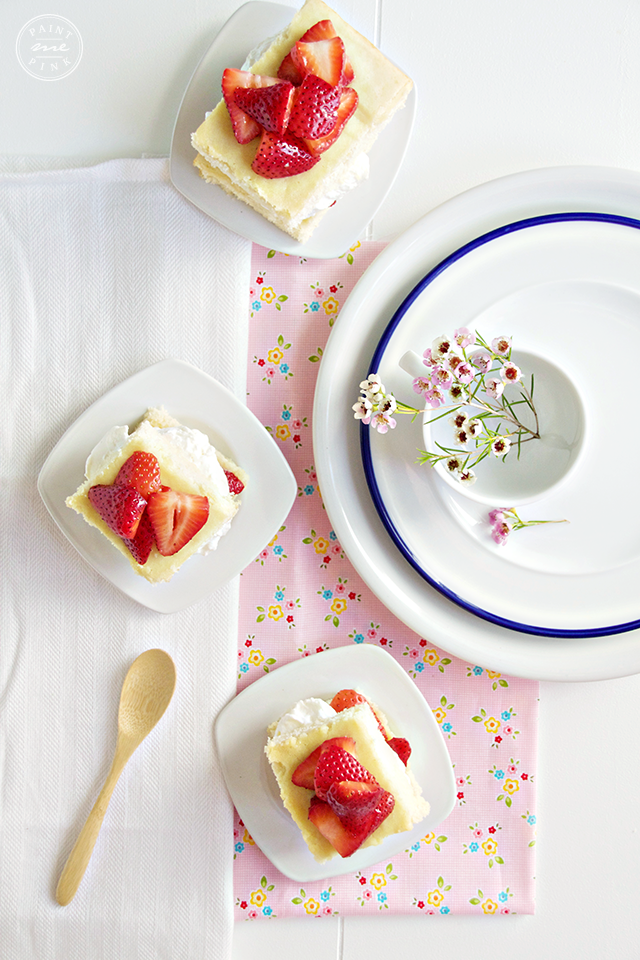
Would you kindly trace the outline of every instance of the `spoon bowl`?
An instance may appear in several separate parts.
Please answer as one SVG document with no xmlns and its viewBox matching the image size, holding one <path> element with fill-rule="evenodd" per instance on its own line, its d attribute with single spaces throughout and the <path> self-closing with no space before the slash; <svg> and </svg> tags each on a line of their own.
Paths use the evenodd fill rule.
<svg viewBox="0 0 640 960">
<path fill-rule="evenodd" d="M 61 905 L 67 905 L 74 897 L 90 859 L 113 791 L 125 765 L 135 750 L 155 726 L 166 710 L 170 702 L 175 688 L 176 676 L 175 666 L 170 656 L 160 649 L 152 649 L 143 653 L 134 661 L 126 675 L 121 692 L 118 716 L 118 736 L 112 765 L 101 791 L 81 831 L 62 872 L 56 891 L 56 900 Z"/>
</svg>

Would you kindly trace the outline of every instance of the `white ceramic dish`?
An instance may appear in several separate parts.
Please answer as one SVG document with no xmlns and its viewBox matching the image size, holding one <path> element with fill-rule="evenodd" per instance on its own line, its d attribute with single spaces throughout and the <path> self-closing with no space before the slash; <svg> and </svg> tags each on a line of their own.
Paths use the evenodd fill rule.
<svg viewBox="0 0 640 960">
<path fill-rule="evenodd" d="M 208 215 L 234 232 L 269 249 L 307 258 L 329 259 L 342 256 L 358 238 L 383 202 L 394 181 L 404 157 L 413 127 L 416 105 L 415 87 L 410 94 L 404 108 L 398 111 L 369 152 L 371 169 L 369 178 L 344 197 L 326 214 L 310 239 L 303 245 L 281 231 L 240 201 L 226 194 L 222 189 L 203 180 L 192 163 L 196 153 L 191 145 L 191 135 L 220 98 L 220 80 L 223 70 L 230 65 L 240 67 L 251 50 L 266 39 L 278 34 L 289 24 L 297 8 L 275 3 L 252 0 L 239 8 L 230 18 L 212 43 L 194 72 L 183 98 L 174 128 L 170 154 L 170 173 L 173 184 L 189 201 Z"/>
<path fill-rule="evenodd" d="M 393 317 L 372 358 L 372 367 L 401 400 L 410 401 L 411 389 L 397 363 L 408 344 L 422 341 L 428 346 L 442 331 L 443 317 L 455 316 L 460 325 L 478 329 L 488 338 L 506 331 L 519 348 L 555 361 L 581 393 L 587 406 L 588 439 L 577 469 L 528 508 L 518 509 L 522 519 L 567 519 L 569 523 L 543 525 L 513 534 L 507 546 L 497 546 L 491 538 L 487 510 L 445 485 L 431 469 L 416 464 L 416 451 L 422 442 L 418 423 L 411 425 L 403 417 L 395 430 L 383 436 L 363 427 L 364 468 L 374 501 L 393 540 L 421 575 L 451 599 L 483 618 L 527 632 L 607 635 L 640 626 L 640 517 L 635 509 L 640 450 L 628 443 L 626 412 L 635 409 L 635 383 L 618 382 L 612 391 L 602 390 L 603 360 L 618 349 L 628 357 L 640 355 L 640 221 L 583 214 L 533 218 L 494 232 L 449 258 L 449 266 L 430 275 L 434 278 Z M 595 523 L 595 511 L 609 512 L 613 503 L 623 523 Z M 509 483 L 508 464 L 491 463 L 497 483 L 502 468 Z M 527 472 L 526 450 L 522 463 L 512 459 L 514 481 L 520 468 Z M 512 506 L 505 489 L 491 506 Z M 538 375 L 536 394 L 544 396 L 545 381 Z M 566 421 L 568 405 L 564 396 L 560 411 Z M 617 464 L 615 451 L 623 451 L 623 465 Z M 405 431 L 414 438 L 407 451 Z M 540 423 L 544 437 L 548 423 Z"/>
<path fill-rule="evenodd" d="M 588 210 L 640 218 L 640 175 L 631 171 L 604 168 L 572 167 L 533 170 L 481 185 L 435 209 L 385 249 L 357 284 L 342 310 L 327 345 L 318 378 L 313 417 L 316 466 L 327 512 L 339 538 L 359 574 L 388 608 L 416 632 L 467 661 L 517 676 L 554 680 L 594 680 L 628 675 L 640 672 L 640 631 L 634 629 L 603 638 L 591 636 L 533 635 L 493 624 L 457 606 L 427 583 L 402 556 L 381 523 L 367 489 L 359 448 L 358 426 L 351 409 L 359 381 L 368 373 L 374 349 L 394 312 L 423 276 L 450 254 L 477 236 L 521 218 L 565 211 Z M 505 589 L 515 565 L 504 563 Z"/>
<path fill-rule="evenodd" d="M 282 454 L 257 418 L 228 390 L 208 375 L 189 364 L 178 360 L 166 360 L 145 369 L 114 388 L 89 407 L 69 428 L 47 458 L 38 478 L 38 489 L 49 512 L 66 537 L 95 570 L 130 597 L 145 606 L 162 613 L 176 612 L 200 600 L 241 572 L 253 560 L 276 533 L 290 509 L 297 491 L 295 478 Z M 221 540 L 216 550 L 204 556 L 195 555 L 166 583 L 152 584 L 134 573 L 128 562 L 98 531 L 65 505 L 65 499 L 82 483 L 86 458 L 96 443 L 112 425 L 120 424 L 133 425 L 151 406 L 164 406 L 170 414 L 187 426 L 202 430 L 214 445 L 246 470 L 250 479 L 242 496 L 242 503 L 229 532 Z"/>
<path fill-rule="evenodd" d="M 339 648 L 310 656 L 281 667 L 243 690 L 219 715 L 215 729 L 216 742 L 226 783 L 235 806 L 253 839 L 278 870 L 292 879 L 302 882 L 323 879 L 365 869 L 406 849 L 436 827 L 453 810 L 456 793 L 452 765 L 442 736 L 431 710 L 415 684 L 389 654 L 377 647 L 364 644 Z M 410 831 L 386 838 L 380 845 L 362 849 L 346 859 L 337 857 L 321 865 L 314 860 L 294 822 L 282 804 L 277 783 L 264 753 L 267 738 L 266 729 L 300 699 L 312 696 L 330 700 L 339 689 L 356 687 L 380 706 L 396 735 L 407 737 L 412 745 L 411 767 L 431 807 L 430 814 Z"/>
</svg>

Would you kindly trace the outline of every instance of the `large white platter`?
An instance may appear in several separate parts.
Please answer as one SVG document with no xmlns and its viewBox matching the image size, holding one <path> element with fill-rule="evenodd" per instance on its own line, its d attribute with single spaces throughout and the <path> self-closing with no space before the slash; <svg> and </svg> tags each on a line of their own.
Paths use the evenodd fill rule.
<svg viewBox="0 0 640 960">
<path fill-rule="evenodd" d="M 285 875 L 301 882 L 323 879 L 365 869 L 404 850 L 433 830 L 450 814 L 455 804 L 456 790 L 452 764 L 441 732 L 429 706 L 413 681 L 390 655 L 378 647 L 364 644 L 339 648 L 304 658 L 279 668 L 243 690 L 217 717 L 215 735 L 225 780 L 235 806 L 253 839 L 276 867 Z M 315 697 L 329 700 L 342 688 L 356 688 L 378 705 L 387 718 L 394 734 L 408 738 L 413 748 L 409 765 L 431 808 L 429 814 L 410 831 L 385 838 L 380 845 L 365 847 L 344 860 L 338 856 L 322 864 L 315 861 L 294 822 L 282 804 L 277 783 L 264 753 L 268 727 L 301 699 Z"/>
<path fill-rule="evenodd" d="M 47 458 L 38 478 L 38 489 L 49 512 L 67 538 L 90 565 L 117 588 L 142 605 L 162 613 L 177 612 L 200 600 L 241 572 L 259 553 L 277 531 L 290 509 L 297 491 L 295 478 L 281 452 L 255 415 L 220 383 L 188 363 L 177 360 L 165 360 L 145 369 L 112 389 L 88 408 L 68 429 Z M 128 562 L 99 531 L 65 505 L 65 499 L 84 481 L 84 466 L 88 454 L 111 426 L 125 424 L 132 426 L 143 416 L 147 408 L 164 406 L 171 415 L 187 426 L 201 430 L 215 447 L 243 467 L 249 477 L 240 508 L 228 532 L 211 553 L 191 557 L 169 582 L 153 584 L 135 573 Z"/>
<path fill-rule="evenodd" d="M 640 672 L 640 634 L 636 628 L 609 636 L 563 636 L 556 633 L 540 636 L 498 625 L 461 608 L 430 585 L 401 554 L 381 522 L 369 494 L 361 460 L 358 427 L 351 410 L 359 382 L 369 372 L 372 355 L 391 317 L 422 277 L 455 250 L 484 233 L 522 218 L 569 211 L 594 211 L 640 219 L 640 175 L 630 171 L 602 168 L 573 167 L 535 170 L 517 174 L 479 186 L 435 209 L 390 245 L 362 277 L 344 307 L 332 333 L 320 369 L 314 407 L 314 448 L 320 486 L 331 522 L 357 571 L 388 608 L 412 629 L 465 660 L 518 676 L 555 680 L 590 680 L 624 676 Z M 606 519 L 596 514 L 594 522 Z"/>
<path fill-rule="evenodd" d="M 309 240 L 301 244 L 266 220 L 242 202 L 202 179 L 193 164 L 196 153 L 191 144 L 191 135 L 221 98 L 220 81 L 225 67 L 241 67 L 247 55 L 253 48 L 279 33 L 290 23 L 297 8 L 276 3 L 252 0 L 235 11 L 215 39 L 196 68 L 184 95 L 174 127 L 170 155 L 170 174 L 173 184 L 188 200 L 205 213 L 234 232 L 269 249 L 306 258 L 329 259 L 342 256 L 361 234 L 385 199 L 401 166 L 412 132 L 417 102 L 415 87 L 410 93 L 404 108 L 398 111 L 369 152 L 370 166 L 369 178 L 347 194 L 327 212 Z"/>
</svg>

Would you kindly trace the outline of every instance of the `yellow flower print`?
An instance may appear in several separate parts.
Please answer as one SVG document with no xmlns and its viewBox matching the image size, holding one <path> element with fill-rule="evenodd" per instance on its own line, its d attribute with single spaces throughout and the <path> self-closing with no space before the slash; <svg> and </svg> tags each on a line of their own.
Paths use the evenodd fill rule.
<svg viewBox="0 0 640 960">
<path fill-rule="evenodd" d="M 492 679 L 498 679 L 501 677 L 501 673 L 487 669 L 487 676 Z"/>
<path fill-rule="evenodd" d="M 512 779 L 506 779 L 504 782 L 504 789 L 510 796 L 514 793 L 519 791 L 519 781 Z"/>
<path fill-rule="evenodd" d="M 258 666 L 264 662 L 264 656 L 259 649 L 253 649 L 247 658 L 250 664 Z M 280 617 L 277 618 L 280 619 Z"/>
<path fill-rule="evenodd" d="M 250 903 L 255 906 L 260 907 L 266 902 L 267 896 L 264 891 L 259 889 L 260 890 L 253 891 L 250 895 Z"/>
<path fill-rule="evenodd" d="M 445 720 L 447 715 L 445 709 L 444 711 L 441 707 L 437 707 L 433 712 L 436 720 L 440 724 Z"/>
<path fill-rule="evenodd" d="M 316 900 L 311 897 L 304 902 L 304 906 L 305 910 L 308 915 L 317 915 L 318 911 L 320 907 L 320 903 Z"/>
<path fill-rule="evenodd" d="M 343 598 L 334 598 L 330 608 L 332 612 L 339 616 L 344 613 L 347 608 L 347 601 Z"/>
<path fill-rule="evenodd" d="M 424 654 L 423 661 L 431 665 L 435 665 L 440 659 L 435 650 L 433 649 L 427 649 Z"/>
<path fill-rule="evenodd" d="M 270 304 L 276 299 L 276 295 L 274 290 L 270 287 L 266 287 L 261 290 L 260 299 L 264 302 Z M 276 360 L 272 362 L 277 362 Z"/>
<path fill-rule="evenodd" d="M 379 890 L 387 883 L 385 875 L 378 873 L 374 873 L 371 877 L 370 882 L 374 889 Z"/>
<path fill-rule="evenodd" d="M 428 893 L 427 898 L 427 903 L 432 906 L 439 906 L 442 902 L 444 898 L 443 894 L 440 890 L 436 889 Z"/>
<path fill-rule="evenodd" d="M 489 717 L 484 723 L 485 729 L 490 733 L 496 733 L 500 728 L 500 724 L 495 717 Z"/>
<path fill-rule="evenodd" d="M 276 534 L 273 538 L 268 544 L 268 546 L 273 546 L 276 542 L 278 539 L 278 534 Z"/>
<path fill-rule="evenodd" d="M 278 621 L 284 617 L 284 613 L 280 605 L 278 604 L 276 605 L 270 605 L 268 611 L 268 617 L 274 621 Z"/>
<path fill-rule="evenodd" d="M 422 838 L 424 843 L 429 844 L 435 839 L 435 832 L 431 832 Z"/>
<path fill-rule="evenodd" d="M 328 540 L 322 537 L 317 537 L 313 544 L 316 554 L 321 555 L 327 554 L 330 545 Z"/>
<path fill-rule="evenodd" d="M 331 296 L 324 301 L 322 303 L 326 315 L 333 316 L 337 314 L 339 307 L 339 301 L 335 297 Z"/>
<path fill-rule="evenodd" d="M 250 845 L 255 845 L 255 842 L 245 827 L 245 829 L 243 837 L 243 842 Z"/>
<path fill-rule="evenodd" d="M 356 243 L 349 248 L 351 252 L 355 251 L 357 249 L 361 246 L 361 243 L 362 242 L 358 241 Z"/>
<path fill-rule="evenodd" d="M 279 440 L 284 441 L 288 439 L 291 435 L 290 429 L 287 424 L 279 424 L 276 428 L 276 436 Z"/>
<path fill-rule="evenodd" d="M 485 853 L 485 855 L 489 856 L 493 854 L 497 851 L 497 842 L 493 838 L 489 838 L 482 843 L 482 847 Z"/>
<path fill-rule="evenodd" d="M 481 904 L 484 914 L 495 914 L 498 909 L 498 904 L 488 898 L 485 902 Z"/>
<path fill-rule="evenodd" d="M 280 363 L 283 359 L 284 355 L 283 351 L 278 347 L 270 349 L 267 355 L 269 362 L 276 365 Z"/>
</svg>

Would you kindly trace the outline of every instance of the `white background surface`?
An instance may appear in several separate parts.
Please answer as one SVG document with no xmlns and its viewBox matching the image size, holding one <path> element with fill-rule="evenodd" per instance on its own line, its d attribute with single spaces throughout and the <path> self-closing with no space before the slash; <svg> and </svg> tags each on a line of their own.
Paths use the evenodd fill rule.
<svg viewBox="0 0 640 960">
<path fill-rule="evenodd" d="M 541 166 L 590 163 L 640 170 L 640 4 L 625 0 L 542 0 L 529 4 L 494 0 L 413 0 L 343 0 L 338 10 L 415 79 L 419 97 L 418 118 L 409 154 L 397 183 L 366 235 L 376 239 L 393 237 L 441 202 L 470 187 L 502 175 Z M 542 684 L 538 784 L 537 915 L 529 918 L 387 918 L 238 924 L 233 960 L 302 956 L 308 960 L 354 960 L 395 955 L 488 958 L 510 955 L 525 958 L 576 956 L 589 960 L 638 958 L 640 935 L 638 712 L 640 677 L 589 684 Z M 174 117 L 192 70 L 225 20 L 239 4 L 233 0 L 153 0 L 110 0 L 109 4 L 67 0 L 51 5 L 40 0 L 3 0 L 0 16 L 0 154 L 102 159 L 167 154 Z M 73 74 L 54 83 L 43 83 L 21 70 L 14 49 L 19 30 L 30 18 L 49 12 L 66 17 L 76 25 L 84 41 L 83 61 Z M 594 524 L 611 518 L 594 516 Z"/>
</svg>

